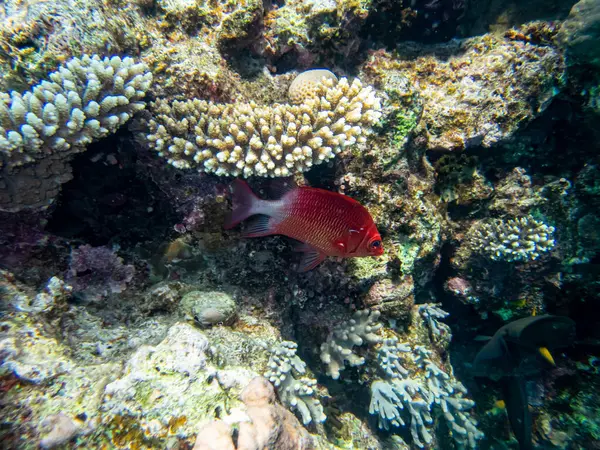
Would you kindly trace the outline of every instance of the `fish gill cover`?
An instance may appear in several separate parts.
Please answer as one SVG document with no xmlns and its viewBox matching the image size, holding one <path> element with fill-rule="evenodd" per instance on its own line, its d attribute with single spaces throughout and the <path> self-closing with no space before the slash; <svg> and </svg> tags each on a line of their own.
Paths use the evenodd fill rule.
<svg viewBox="0 0 600 450">
<path fill-rule="evenodd" d="M 599 3 L 594 0 L 503 2 L 344 0 L 232 1 L 176 0 L 62 1 L 0 1 L 0 439 L 4 448 L 228 449 L 332 449 L 592 448 L 600 437 L 599 361 L 600 143 Z M 272 207 L 298 189 L 339 201 L 299 203 L 306 216 L 319 219 L 296 228 L 291 243 L 267 216 L 226 231 L 224 226 L 235 204 L 230 187 L 235 178 Z M 325 259 L 312 247 L 330 228 L 339 233 L 329 243 L 339 249 L 371 249 L 349 259 L 340 251 Z M 350 221 L 339 204 L 354 205 L 369 218 L 372 229 Z"/>
</svg>

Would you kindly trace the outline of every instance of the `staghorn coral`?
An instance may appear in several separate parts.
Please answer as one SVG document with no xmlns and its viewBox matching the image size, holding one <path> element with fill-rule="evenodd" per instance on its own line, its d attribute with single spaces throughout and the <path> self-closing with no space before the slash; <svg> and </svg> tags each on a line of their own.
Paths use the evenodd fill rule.
<svg viewBox="0 0 600 450">
<path fill-rule="evenodd" d="M 314 88 L 314 94 L 298 105 L 276 104 L 269 106 L 259 106 L 254 103 L 244 104 L 217 104 L 201 100 L 175 101 L 171 103 L 159 100 L 151 104 L 153 116 L 141 122 L 150 130 L 144 137 L 148 145 L 173 166 L 181 169 L 196 168 L 201 172 L 210 172 L 220 175 L 281 177 L 308 170 L 313 166 L 333 157 L 347 147 L 356 143 L 364 143 L 371 127 L 380 117 L 381 102 L 370 86 L 364 87 L 357 78 L 351 84 L 343 77 L 337 84 L 332 78 L 324 78 Z"/>
<path fill-rule="evenodd" d="M 133 59 L 114 57 L 101 59 L 97 56 L 85 56 L 71 60 L 26 93 L 0 93 L 0 171 L 3 179 L 0 183 L 0 210 L 16 211 L 26 208 L 48 206 L 58 191 L 59 186 L 70 179 L 70 170 L 67 163 L 73 154 L 84 151 L 88 144 L 114 132 L 134 114 L 145 106 L 142 100 L 153 78 L 145 64 L 135 63 Z"/>
<path fill-rule="evenodd" d="M 299 412 L 305 426 L 313 421 L 318 422 L 323 422 L 326 418 L 319 400 L 315 398 L 315 392 L 316 380 L 308 378 L 303 378 L 297 379 L 296 376 L 306 374 L 306 365 L 296 354 L 297 346 L 294 342 L 288 341 L 284 341 L 271 350 L 273 351 L 268 363 L 269 370 L 265 373 L 265 377 L 277 388 L 281 401 L 289 407 Z"/>
<path fill-rule="evenodd" d="M 348 362 L 350 366 L 358 366 L 364 364 L 365 359 L 355 354 L 352 350 L 354 346 L 360 346 L 364 343 L 373 344 L 380 342 L 381 339 L 375 332 L 383 326 L 378 322 L 380 315 L 379 311 L 362 310 L 354 313 L 351 319 L 338 325 L 329 335 L 326 342 L 321 345 L 321 351 L 320 355 L 321 359 L 327 366 L 327 374 L 334 379 L 338 379 L 340 375 L 340 371 L 344 370 L 344 363 Z"/>
<path fill-rule="evenodd" d="M 550 251 L 556 245 L 553 237 L 554 227 L 546 225 L 530 216 L 524 216 L 516 219 L 502 220 L 496 219 L 490 222 L 482 223 L 470 232 L 470 246 L 475 250 L 488 256 L 493 260 L 510 262 L 535 260 L 543 253 Z"/>
<path fill-rule="evenodd" d="M 410 420 L 411 435 L 415 444 L 420 448 L 433 443 L 433 436 L 430 428 L 433 424 L 432 410 L 435 405 L 439 405 L 450 428 L 452 437 L 458 445 L 476 449 L 477 441 L 484 436 L 476 427 L 477 423 L 468 412 L 474 405 L 473 401 L 464 397 L 467 389 L 450 374 L 441 369 L 432 359 L 433 352 L 420 345 L 412 347 L 402 342 L 401 344 L 396 337 L 385 340 L 378 352 L 377 357 L 379 368 L 383 371 L 385 378 L 376 380 L 370 385 L 372 395 L 369 412 L 378 416 L 379 428 L 390 429 L 390 425 L 398 427 L 406 425 L 404 418 L 407 410 Z"/>
</svg>

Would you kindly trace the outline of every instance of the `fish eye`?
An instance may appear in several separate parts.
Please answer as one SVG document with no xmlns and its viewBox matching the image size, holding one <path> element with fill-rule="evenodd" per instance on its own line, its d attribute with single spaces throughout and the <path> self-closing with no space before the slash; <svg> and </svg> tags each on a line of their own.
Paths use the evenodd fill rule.
<svg viewBox="0 0 600 450">
<path fill-rule="evenodd" d="M 377 249 L 381 247 L 381 242 L 380 240 L 376 240 L 371 242 L 370 247 L 374 249 Z"/>
</svg>

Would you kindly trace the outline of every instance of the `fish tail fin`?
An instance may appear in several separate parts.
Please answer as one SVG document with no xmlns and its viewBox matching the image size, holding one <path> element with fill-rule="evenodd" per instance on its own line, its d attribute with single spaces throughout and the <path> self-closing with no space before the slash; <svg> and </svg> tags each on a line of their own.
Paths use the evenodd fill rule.
<svg viewBox="0 0 600 450">
<path fill-rule="evenodd" d="M 235 179 L 232 184 L 232 210 L 226 218 L 224 226 L 225 229 L 231 229 L 249 217 L 257 213 L 256 208 L 261 201 L 252 191 L 248 184 L 244 181 L 240 179 Z"/>
</svg>

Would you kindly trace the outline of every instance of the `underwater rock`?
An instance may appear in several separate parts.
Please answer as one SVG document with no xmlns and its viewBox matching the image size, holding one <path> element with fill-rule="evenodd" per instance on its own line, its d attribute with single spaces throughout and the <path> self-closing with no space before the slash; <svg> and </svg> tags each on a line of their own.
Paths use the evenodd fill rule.
<svg viewBox="0 0 600 450">
<path fill-rule="evenodd" d="M 423 113 L 415 134 L 422 137 L 416 143 L 428 150 L 440 150 L 453 151 L 479 146 L 490 148 L 495 144 L 510 137 L 514 132 L 545 110 L 549 103 L 561 90 L 565 81 L 565 65 L 561 51 L 550 45 L 538 45 L 510 38 L 488 34 L 481 36 L 435 45 L 427 46 L 411 43 L 399 43 L 394 55 L 381 51 L 373 53 L 365 64 L 365 71 L 382 77 L 390 69 L 401 71 L 418 89 L 424 105 Z"/>
<path fill-rule="evenodd" d="M 567 48 L 567 55 L 570 63 L 584 63 L 599 67 L 600 65 L 600 4 L 595 0 L 579 0 L 572 8 L 568 17 L 563 23 L 559 32 L 558 39 Z"/>
<path fill-rule="evenodd" d="M 237 309 L 235 300 L 228 293 L 214 291 L 210 292 L 193 291 L 186 294 L 182 299 L 179 308 L 189 320 L 192 320 L 202 327 L 208 327 L 218 324 L 227 324 L 231 322 L 235 316 Z"/>
<path fill-rule="evenodd" d="M 316 60 L 325 65 L 328 61 L 341 62 L 353 57 L 358 53 L 360 41 L 358 35 L 361 26 L 368 15 L 371 2 L 337 1 L 321 1 L 289 0 L 270 10 L 265 18 L 264 43 L 261 54 L 277 65 L 297 65 L 301 68 L 314 67 Z"/>
<path fill-rule="evenodd" d="M 245 412 L 247 419 L 237 423 L 238 431 L 235 446 L 233 442 L 231 424 L 235 423 L 235 417 L 227 417 L 222 421 L 214 421 L 207 424 L 200 430 L 193 450 L 269 450 L 306 450 L 314 448 L 312 437 L 301 425 L 296 417 L 279 404 L 272 385 L 262 377 L 255 377 L 243 390 L 240 397 L 245 406 Z"/>
<path fill-rule="evenodd" d="M 177 281 L 169 281 L 165 282 L 161 282 L 153 286 L 149 289 L 141 300 L 139 305 L 140 313 L 150 315 L 158 312 L 163 313 L 171 313 L 178 309 L 182 296 L 186 292 L 191 291 L 193 287 Z"/>
<path fill-rule="evenodd" d="M 377 310 L 387 317 L 392 317 L 397 320 L 407 320 L 414 302 L 414 286 L 412 276 L 408 275 L 398 281 L 394 281 L 387 278 L 376 282 L 370 287 L 369 291 L 363 300 L 364 304 L 372 310 Z"/>
<path fill-rule="evenodd" d="M 44 420 L 42 426 L 49 428 L 49 432 L 44 436 L 40 442 L 40 447 L 43 449 L 51 449 L 63 444 L 72 439 L 80 430 L 80 425 L 62 413 L 53 415 Z"/>
<path fill-rule="evenodd" d="M 158 436 L 169 427 L 169 421 L 184 418 L 177 434 L 190 436 L 196 432 L 195 424 L 203 420 L 212 419 L 219 408 L 225 409 L 226 395 L 215 378 L 210 373 L 207 360 L 208 356 L 209 341 L 203 333 L 191 325 L 184 323 L 177 323 L 169 329 L 167 337 L 157 346 L 142 345 L 127 361 L 123 375 L 105 386 L 102 409 L 108 417 L 134 417 L 141 426 L 149 430 L 152 435 Z M 158 420 L 158 426 L 151 425 Z"/>
</svg>

